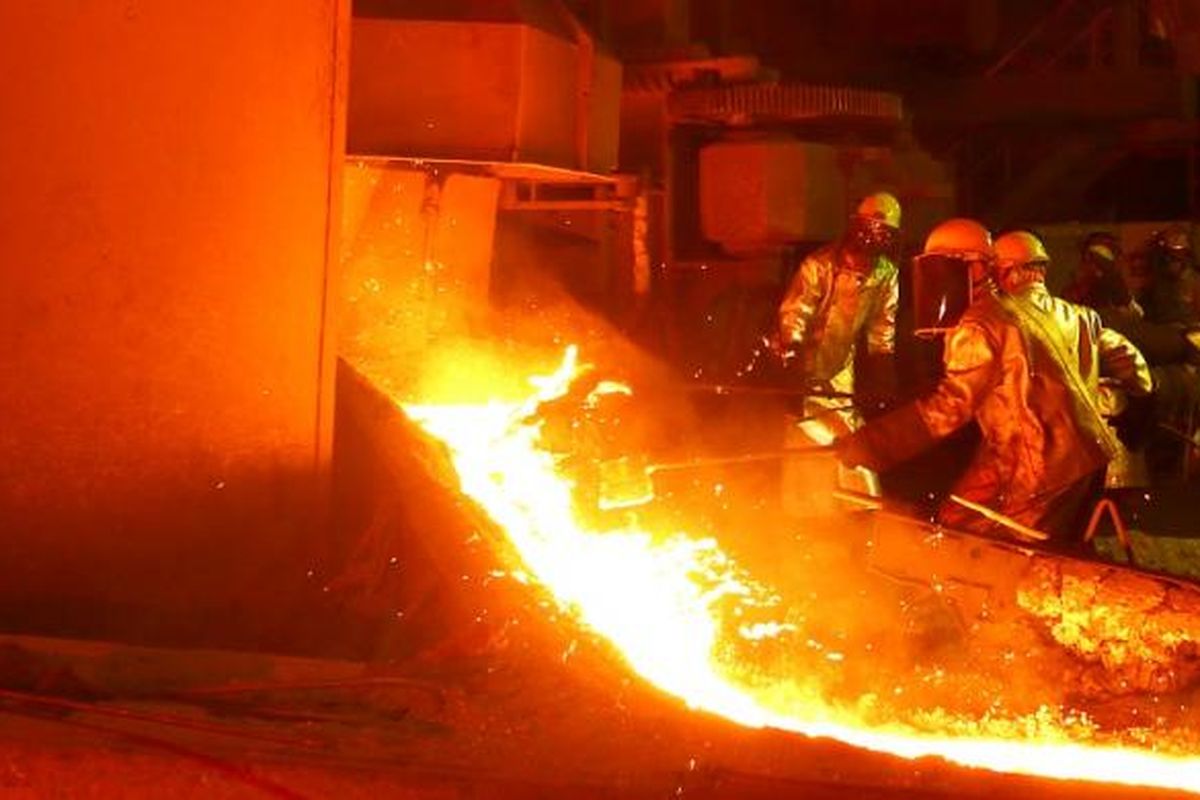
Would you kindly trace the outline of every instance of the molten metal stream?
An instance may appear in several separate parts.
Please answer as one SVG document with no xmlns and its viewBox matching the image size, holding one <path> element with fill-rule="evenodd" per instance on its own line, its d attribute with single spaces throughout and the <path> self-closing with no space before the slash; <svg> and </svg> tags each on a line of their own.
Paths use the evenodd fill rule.
<svg viewBox="0 0 1200 800">
<path fill-rule="evenodd" d="M 725 555 L 715 541 L 676 533 L 667 536 L 638 529 L 596 531 L 578 518 L 572 504 L 572 483 L 558 473 L 554 456 L 539 447 L 539 427 L 522 420 L 540 402 L 564 394 L 576 372 L 576 351 L 572 347 L 555 375 L 532 379 L 537 391 L 525 402 L 452 405 L 406 405 L 404 410 L 428 432 L 448 445 L 464 492 L 481 505 L 509 536 L 528 572 L 589 627 L 612 642 L 642 678 L 691 705 L 747 726 L 777 728 L 813 737 L 830 737 L 855 746 L 908 758 L 938 756 L 961 765 L 1010 773 L 1186 790 L 1200 793 L 1200 758 L 1165 755 L 1142 749 L 1094 745 L 1072 739 L 1072 729 L 1040 718 L 1028 737 L 934 735 L 899 724 L 870 725 L 823 698 L 819 690 L 798 679 L 752 685 L 729 676 L 748 673 L 722 661 L 737 649 L 720 647 L 722 631 L 735 630 L 745 639 L 776 635 L 790 625 L 771 623 L 729 628 L 725 617 L 732 609 L 769 611 L 777 598 Z M 977 720 L 976 730 L 987 730 L 986 722 Z"/>
</svg>

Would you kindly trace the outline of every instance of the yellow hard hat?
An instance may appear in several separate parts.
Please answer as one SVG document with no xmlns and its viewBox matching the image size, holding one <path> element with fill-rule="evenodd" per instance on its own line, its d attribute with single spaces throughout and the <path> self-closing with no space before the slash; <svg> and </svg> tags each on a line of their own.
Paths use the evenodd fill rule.
<svg viewBox="0 0 1200 800">
<path fill-rule="evenodd" d="M 1000 236 L 993 245 L 993 250 L 997 264 L 1000 268 L 1013 267 L 1020 267 L 1032 264 L 1048 264 L 1050 259 L 1042 241 L 1035 235 L 1027 231 L 1014 231 Z"/>
<path fill-rule="evenodd" d="M 1102 242 L 1098 242 L 1089 245 L 1084 251 L 1086 255 L 1090 255 L 1108 262 L 1112 262 L 1116 260 L 1116 254 L 1111 246 Z"/>
<path fill-rule="evenodd" d="M 926 240 L 923 253 L 927 255 L 966 256 L 974 255 L 984 259 L 990 259 L 992 252 L 992 242 L 990 233 L 980 222 L 967 218 L 953 218 L 938 225 L 931 231 Z"/>
<path fill-rule="evenodd" d="M 889 192 L 877 192 L 862 198 L 853 215 L 861 218 L 879 221 L 893 229 L 899 229 L 901 217 L 901 207 L 897 198 Z"/>
</svg>

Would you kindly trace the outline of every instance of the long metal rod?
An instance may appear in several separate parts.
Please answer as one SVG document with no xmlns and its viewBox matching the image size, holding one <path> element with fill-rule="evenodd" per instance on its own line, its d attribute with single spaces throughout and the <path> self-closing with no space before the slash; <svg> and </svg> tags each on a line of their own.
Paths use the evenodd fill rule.
<svg viewBox="0 0 1200 800">
<path fill-rule="evenodd" d="M 719 395 L 746 394 L 817 397 L 823 399 L 855 399 L 854 393 L 820 390 L 809 388 L 793 388 L 745 386 L 719 384 L 686 384 L 685 389 L 691 392 L 708 392 Z"/>
<path fill-rule="evenodd" d="M 854 491 L 839 489 L 835 489 L 831 493 L 834 498 L 840 500 L 859 506 L 865 510 L 876 511 L 883 511 L 888 509 L 881 498 Z"/>
<path fill-rule="evenodd" d="M 832 448 L 820 446 L 805 446 L 801 447 L 783 448 L 778 450 L 729 456 L 723 456 L 696 458 L 683 461 L 652 464 L 646 467 L 647 473 L 665 471 L 749 463 L 778 460 L 795 455 L 800 455 L 832 452 Z"/>
<path fill-rule="evenodd" d="M 950 494 L 949 499 L 959 505 L 975 512 L 986 518 L 1007 528 L 1022 537 L 1032 541 L 1046 541 L 1051 537 L 1047 534 L 1029 527 L 993 509 L 966 499 L 954 494 Z"/>
</svg>

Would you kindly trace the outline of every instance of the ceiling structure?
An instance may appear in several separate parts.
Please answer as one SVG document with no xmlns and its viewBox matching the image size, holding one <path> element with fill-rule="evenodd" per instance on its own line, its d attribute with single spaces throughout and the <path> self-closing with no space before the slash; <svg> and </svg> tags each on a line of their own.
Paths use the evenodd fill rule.
<svg viewBox="0 0 1200 800">
<path fill-rule="evenodd" d="M 921 144 L 956 168 L 960 209 L 998 226 L 1071 220 L 1114 221 L 1192 217 L 1197 208 L 1195 83 L 1200 67 L 1200 1 L 1184 0 L 921 0 L 903 3 L 874 0 L 762 0 L 753 4 L 721 0 L 656 0 L 638 4 L 601 0 L 575 0 L 569 5 L 625 63 L 754 55 L 781 80 L 881 89 L 901 94 Z"/>
</svg>

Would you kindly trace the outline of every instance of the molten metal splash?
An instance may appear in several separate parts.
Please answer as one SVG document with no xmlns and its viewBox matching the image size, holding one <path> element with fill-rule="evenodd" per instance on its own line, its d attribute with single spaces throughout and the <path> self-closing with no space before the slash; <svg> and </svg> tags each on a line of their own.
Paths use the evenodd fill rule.
<svg viewBox="0 0 1200 800">
<path fill-rule="evenodd" d="M 731 634 L 750 641 L 777 636 L 793 627 L 776 621 L 736 621 L 769 613 L 779 599 L 728 558 L 712 538 L 693 538 L 683 533 L 663 535 L 639 529 L 595 530 L 573 508 L 571 479 L 561 475 L 554 455 L 539 447 L 539 427 L 530 415 L 540 402 L 564 395 L 577 371 L 577 351 L 572 347 L 554 375 L 532 379 L 536 392 L 523 402 L 452 405 L 405 405 L 408 415 L 449 447 L 463 488 L 506 531 L 530 574 L 586 625 L 612 642 L 636 672 L 654 685 L 691 705 L 747 726 L 777 728 L 814 737 L 828 737 L 863 748 L 909 758 L 937 756 L 962 765 L 1018 774 L 1200 791 L 1200 759 L 1165 755 L 1133 748 L 1100 746 L 1080 742 L 1078 729 L 1056 721 L 1050 710 L 1018 726 L 974 721 L 975 735 L 936 735 L 900 724 L 872 725 L 822 697 L 817 689 L 793 680 L 751 685 L 735 662 L 737 649 L 722 646 Z"/>
</svg>

